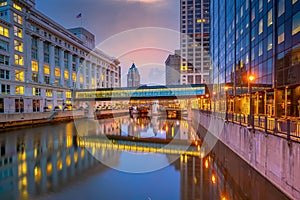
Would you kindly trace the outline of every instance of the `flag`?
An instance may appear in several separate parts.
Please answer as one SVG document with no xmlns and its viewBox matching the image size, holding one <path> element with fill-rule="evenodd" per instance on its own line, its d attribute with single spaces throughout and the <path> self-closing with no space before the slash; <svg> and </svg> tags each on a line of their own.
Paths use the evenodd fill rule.
<svg viewBox="0 0 300 200">
<path fill-rule="evenodd" d="M 75 17 L 77 18 L 81 18 L 82 16 L 82 14 L 80 13 Z"/>
</svg>

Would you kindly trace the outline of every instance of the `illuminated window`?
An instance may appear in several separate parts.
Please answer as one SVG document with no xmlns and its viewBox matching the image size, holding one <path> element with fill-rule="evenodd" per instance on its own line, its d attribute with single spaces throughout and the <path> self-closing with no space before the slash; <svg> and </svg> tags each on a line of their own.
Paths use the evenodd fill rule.
<svg viewBox="0 0 300 200">
<path fill-rule="evenodd" d="M 64 70 L 64 78 L 67 79 L 69 78 L 69 74 L 68 70 Z"/>
<path fill-rule="evenodd" d="M 47 98 L 48 97 L 52 97 L 52 90 L 48 90 L 47 88 L 46 93 Z"/>
<path fill-rule="evenodd" d="M 278 17 L 280 17 L 285 11 L 285 0 L 278 0 Z"/>
<path fill-rule="evenodd" d="M 263 9 L 263 0 L 259 0 L 259 11 L 260 13 Z"/>
<path fill-rule="evenodd" d="M 45 75 L 49 75 L 50 73 L 50 66 L 45 64 L 44 67 L 44 73 Z"/>
<path fill-rule="evenodd" d="M 4 1 L 0 2 L 0 7 L 2 7 L 7 5 L 7 1 Z"/>
<path fill-rule="evenodd" d="M 55 71 L 55 75 L 56 77 L 60 77 L 60 68 L 57 68 L 56 66 Z"/>
<path fill-rule="evenodd" d="M 0 35 L 2 35 L 6 37 L 9 37 L 9 33 L 8 29 L 2 26 L 0 26 Z"/>
<path fill-rule="evenodd" d="M 22 7 L 21 7 L 18 5 L 14 3 L 13 2 L 13 7 L 17 10 L 22 11 Z"/>
<path fill-rule="evenodd" d="M 278 44 L 282 43 L 285 39 L 284 32 L 284 24 L 282 25 L 278 28 Z"/>
<path fill-rule="evenodd" d="M 299 0 L 292 0 L 292 4 L 294 4 Z"/>
<path fill-rule="evenodd" d="M 298 12 L 293 16 L 292 21 L 292 35 L 293 35 L 297 34 L 300 30 L 300 11 Z"/>
<path fill-rule="evenodd" d="M 259 42 L 259 49 L 258 56 L 261 56 L 263 53 L 263 51 L 262 48 L 263 50 L 262 46 L 262 42 Z"/>
<path fill-rule="evenodd" d="M 39 71 L 38 66 L 38 62 L 33 60 L 32 61 L 32 72 L 38 72 Z"/>
<path fill-rule="evenodd" d="M 76 73 L 74 72 L 73 71 L 72 76 L 73 81 L 76 81 Z"/>
<path fill-rule="evenodd" d="M 23 52 L 23 43 L 21 41 L 15 40 L 14 41 L 14 47 L 16 51 Z"/>
<path fill-rule="evenodd" d="M 24 81 L 24 71 L 20 70 L 15 70 L 15 80 L 18 81 Z"/>
<path fill-rule="evenodd" d="M 80 83 L 83 83 L 83 76 L 84 75 L 80 74 Z"/>
<path fill-rule="evenodd" d="M 263 20 L 262 18 L 259 22 L 259 36 L 263 31 Z"/>
<path fill-rule="evenodd" d="M 23 56 L 16 54 L 14 55 L 15 63 L 15 64 L 20 65 L 22 65 L 23 67 L 24 63 Z"/>
<path fill-rule="evenodd" d="M 273 21 L 272 23 L 272 9 L 270 9 L 270 11 L 268 13 L 268 27 L 272 25 Z"/>
<path fill-rule="evenodd" d="M 23 95 L 24 93 L 24 86 L 16 86 L 15 89 L 15 94 L 18 95 Z"/>
<path fill-rule="evenodd" d="M 268 51 L 272 49 L 272 33 L 268 35 L 267 42 L 267 49 Z"/>
<path fill-rule="evenodd" d="M 35 96 L 41 96 L 41 88 L 32 88 L 33 94 Z"/>
<path fill-rule="evenodd" d="M 20 28 L 16 26 L 14 26 L 14 35 L 20 38 L 24 37 L 23 36 L 23 30 Z"/>
<path fill-rule="evenodd" d="M 16 22 L 20 24 L 22 24 L 22 16 L 19 15 L 15 13 L 13 13 L 14 22 Z"/>
<path fill-rule="evenodd" d="M 72 93 L 69 91 L 67 91 L 66 94 L 66 98 L 72 98 Z"/>
</svg>

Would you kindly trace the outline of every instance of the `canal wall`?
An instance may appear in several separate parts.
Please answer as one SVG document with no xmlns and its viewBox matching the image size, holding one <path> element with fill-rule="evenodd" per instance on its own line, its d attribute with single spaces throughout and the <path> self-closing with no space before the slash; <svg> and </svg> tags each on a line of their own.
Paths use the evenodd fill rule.
<svg viewBox="0 0 300 200">
<path fill-rule="evenodd" d="M 271 182 L 289 196 L 294 199 L 300 199 L 300 143 L 294 142 L 271 134 L 267 134 L 262 130 L 256 130 L 254 131 L 243 126 L 229 122 L 224 123 L 224 120 L 213 116 L 201 113 L 197 110 L 193 110 L 191 120 L 196 121 L 208 131 L 206 132 L 215 136 L 224 144 Z"/>
<path fill-rule="evenodd" d="M 28 113 L 8 114 L 1 114 L 0 117 L 0 131 L 3 130 L 10 128 L 16 128 L 14 127 L 33 125 L 48 123 L 56 122 L 65 121 L 71 120 L 75 118 L 82 118 L 86 116 L 85 111 L 81 110 L 78 110 L 74 111 L 60 111 L 46 112 Z"/>
</svg>

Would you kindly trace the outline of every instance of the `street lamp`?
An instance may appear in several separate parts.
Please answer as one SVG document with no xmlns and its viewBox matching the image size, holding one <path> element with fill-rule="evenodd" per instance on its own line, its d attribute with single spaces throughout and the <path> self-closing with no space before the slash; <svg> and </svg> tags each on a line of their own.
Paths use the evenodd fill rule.
<svg viewBox="0 0 300 200">
<path fill-rule="evenodd" d="M 228 102 L 226 101 L 228 101 L 227 97 L 228 99 L 227 95 L 228 97 L 228 91 L 229 87 L 227 86 L 224 87 L 225 93 L 225 113 L 226 111 L 225 116 L 225 120 L 228 121 Z"/>
<path fill-rule="evenodd" d="M 252 83 L 254 82 L 255 78 L 255 76 L 251 74 L 251 75 L 248 76 L 248 87 L 249 99 L 250 97 L 249 101 L 250 105 L 249 106 L 250 111 L 249 114 L 249 121 L 248 126 L 249 126 L 253 127 L 251 128 L 254 129 L 254 118 L 253 113 L 252 98 Z"/>
</svg>

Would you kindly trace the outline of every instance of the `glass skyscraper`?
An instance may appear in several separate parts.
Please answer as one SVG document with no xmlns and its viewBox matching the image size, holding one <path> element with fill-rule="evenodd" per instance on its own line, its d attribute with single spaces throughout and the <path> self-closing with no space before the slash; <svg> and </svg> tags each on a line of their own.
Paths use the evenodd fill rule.
<svg viewBox="0 0 300 200">
<path fill-rule="evenodd" d="M 244 113 L 249 113 L 249 104 L 248 77 L 254 74 L 255 80 L 251 83 L 253 102 L 253 110 L 254 114 L 263 114 L 280 117 L 283 116 L 300 116 L 300 0 L 212 0 L 210 5 L 211 23 L 210 51 L 212 58 L 212 70 L 210 75 L 216 94 L 225 94 L 224 88 L 228 88 L 227 94 L 229 107 L 229 111 Z"/>
<path fill-rule="evenodd" d="M 181 45 L 181 55 L 180 78 L 180 83 L 183 84 L 204 83 L 208 83 L 209 79 L 209 69 L 210 65 L 209 48 L 209 0 L 181 0 L 180 7 L 180 17 Z"/>
</svg>

